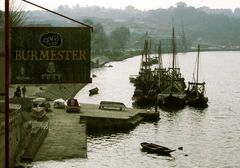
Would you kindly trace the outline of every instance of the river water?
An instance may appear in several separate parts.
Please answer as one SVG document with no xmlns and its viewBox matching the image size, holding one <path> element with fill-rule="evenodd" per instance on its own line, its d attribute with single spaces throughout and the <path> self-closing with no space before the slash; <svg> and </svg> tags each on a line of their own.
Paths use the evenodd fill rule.
<svg viewBox="0 0 240 168">
<path fill-rule="evenodd" d="M 170 113 L 161 111 L 161 119 L 155 123 L 143 122 L 134 129 L 126 133 L 105 133 L 101 135 L 88 135 L 88 159 L 73 159 L 61 161 L 57 161 L 35 162 L 33 167 L 36 168 L 136 168 L 153 168 L 158 167 L 167 168 L 171 167 L 188 168 L 236 168 L 240 167 L 240 76 L 240 52 L 202 52 L 200 55 L 201 60 L 200 69 L 200 80 L 206 81 L 206 93 L 209 99 L 208 108 L 201 110 L 188 107 L 175 113 Z M 111 62 L 107 64 L 114 67 L 104 67 L 92 70 L 92 74 L 96 75 L 91 84 L 89 84 L 78 93 L 76 97 L 81 103 L 92 103 L 97 104 L 103 100 L 121 101 L 127 106 L 131 108 L 132 104 L 131 98 L 135 87 L 129 81 L 129 75 L 137 74 L 139 70 L 141 57 L 137 56 L 118 62 Z M 172 157 L 164 156 L 159 156 L 155 154 L 149 154 L 141 151 L 140 143 L 144 141 L 161 144 L 173 149 L 182 146 L 183 150 L 178 150 L 172 153 Z M 186 82 L 192 79 L 193 70 L 197 53 L 193 52 L 192 53 L 178 54 L 178 62 Z M 95 87 L 99 87 L 99 94 L 90 97 L 88 90 Z M 163 55 L 164 62 L 164 66 L 169 66 L 169 54 Z"/>
</svg>

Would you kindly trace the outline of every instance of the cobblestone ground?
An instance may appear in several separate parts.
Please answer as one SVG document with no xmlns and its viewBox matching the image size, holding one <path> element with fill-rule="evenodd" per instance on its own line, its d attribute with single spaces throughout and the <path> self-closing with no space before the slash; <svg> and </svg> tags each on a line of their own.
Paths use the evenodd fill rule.
<svg viewBox="0 0 240 168">
<path fill-rule="evenodd" d="M 87 145 L 86 124 L 84 123 L 79 123 L 80 121 L 80 115 L 76 113 L 66 113 L 64 109 L 54 109 L 53 112 L 48 113 L 47 116 L 48 117 L 50 122 L 49 126 L 49 130 L 48 134 L 36 156 L 34 160 L 34 161 L 51 160 L 59 160 L 71 158 L 86 158 L 87 156 Z"/>
<path fill-rule="evenodd" d="M 25 85 L 27 90 L 25 96 L 28 97 L 44 97 L 49 99 L 50 100 L 54 100 L 60 98 L 67 99 L 75 96 L 79 90 L 80 90 L 87 84 L 44 84 L 40 85 L 32 84 L 27 84 Z M 21 89 L 24 85 L 25 84 L 20 84 L 22 85 L 10 85 L 9 90 L 9 97 L 11 98 L 13 97 L 17 87 L 20 86 Z"/>
</svg>

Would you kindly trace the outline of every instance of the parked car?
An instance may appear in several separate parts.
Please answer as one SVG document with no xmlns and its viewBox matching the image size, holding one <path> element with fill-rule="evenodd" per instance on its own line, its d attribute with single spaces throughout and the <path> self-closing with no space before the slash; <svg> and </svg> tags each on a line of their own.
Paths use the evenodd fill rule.
<svg viewBox="0 0 240 168">
<path fill-rule="evenodd" d="M 54 100 L 53 105 L 54 108 L 64 109 L 65 107 L 65 100 L 61 98 Z"/>
<path fill-rule="evenodd" d="M 65 103 L 65 108 L 67 113 L 68 112 L 79 113 L 80 111 L 80 104 L 77 99 L 71 98 L 69 99 L 67 99 Z"/>
<path fill-rule="evenodd" d="M 51 107 L 50 103 L 45 99 L 47 98 L 38 97 L 40 98 L 36 98 L 32 100 L 33 104 L 33 107 L 45 107 L 43 108 L 47 111 L 45 112 L 49 112 Z"/>
</svg>

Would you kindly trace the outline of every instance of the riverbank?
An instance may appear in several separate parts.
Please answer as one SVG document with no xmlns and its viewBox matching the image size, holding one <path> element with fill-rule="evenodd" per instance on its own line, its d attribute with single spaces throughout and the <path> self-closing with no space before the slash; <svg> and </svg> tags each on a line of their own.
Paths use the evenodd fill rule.
<svg viewBox="0 0 240 168">
<path fill-rule="evenodd" d="M 25 85 L 27 90 L 25 96 L 30 98 L 43 97 L 51 101 L 60 98 L 67 100 L 66 99 L 74 97 L 78 92 L 80 90 L 87 84 L 84 83 L 78 83 L 74 84 L 43 84 L 41 85 L 37 84 L 33 84 L 15 85 L 10 85 L 9 92 L 9 97 L 11 98 L 13 97 L 17 87 L 20 86 L 21 88 Z"/>
<path fill-rule="evenodd" d="M 90 68 L 98 68 L 103 66 L 107 63 L 113 61 L 121 61 L 125 59 L 133 57 L 137 55 L 140 55 L 141 53 L 141 51 L 139 50 L 133 50 L 135 51 L 119 52 L 115 53 L 115 55 L 113 54 L 106 53 L 106 54 L 94 56 L 91 61 L 91 62 L 92 67 Z"/>
<path fill-rule="evenodd" d="M 139 55 L 141 55 L 141 51 L 143 50 L 132 50 L 134 51 L 120 52 L 116 53 L 116 55 L 111 54 L 107 53 L 102 55 L 94 56 L 94 58 L 92 58 L 91 63 L 92 68 L 98 68 L 103 66 L 107 63 L 111 62 L 112 61 L 121 61 L 125 59 L 133 57 Z M 206 52 L 223 51 L 240 51 L 240 48 L 201 48 L 201 52 Z M 176 52 L 180 53 L 197 52 L 197 48 L 193 49 L 189 49 L 185 51 L 182 51 L 180 50 Z M 167 54 L 172 52 L 173 51 L 166 50 L 162 50 L 162 54 Z M 152 53 L 150 54 L 154 54 L 156 53 Z"/>
</svg>

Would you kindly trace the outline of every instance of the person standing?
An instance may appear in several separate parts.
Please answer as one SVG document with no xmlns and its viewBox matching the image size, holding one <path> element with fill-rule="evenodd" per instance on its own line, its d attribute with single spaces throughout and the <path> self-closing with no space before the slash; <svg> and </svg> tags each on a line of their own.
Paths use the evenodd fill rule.
<svg viewBox="0 0 240 168">
<path fill-rule="evenodd" d="M 16 90 L 16 97 L 21 97 L 21 90 L 19 85 Z"/>
<path fill-rule="evenodd" d="M 26 90 L 25 84 L 22 89 L 23 98 L 24 96 L 25 98 Z"/>
</svg>

